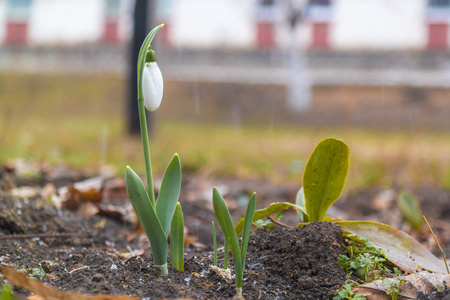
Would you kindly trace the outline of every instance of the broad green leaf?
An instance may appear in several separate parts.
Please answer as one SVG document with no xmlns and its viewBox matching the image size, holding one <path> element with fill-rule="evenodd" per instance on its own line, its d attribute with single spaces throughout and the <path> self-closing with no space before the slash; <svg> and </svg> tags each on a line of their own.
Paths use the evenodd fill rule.
<svg viewBox="0 0 450 300">
<path fill-rule="evenodd" d="M 179 201 L 176 206 L 175 212 L 172 220 L 171 229 L 170 247 L 171 249 L 171 261 L 172 267 L 176 268 L 179 272 L 184 270 L 184 221 L 182 209 Z"/>
<path fill-rule="evenodd" d="M 134 210 L 150 241 L 151 246 L 154 258 L 155 265 L 163 265 L 167 263 L 167 256 L 168 248 L 167 239 L 163 229 L 159 221 L 155 211 L 152 206 L 148 195 L 143 183 L 137 174 L 128 166 L 126 167 L 125 178 L 126 186 L 129 197 Z"/>
<path fill-rule="evenodd" d="M 214 186 L 213 191 L 213 205 L 216 216 L 226 239 L 231 249 L 234 262 L 236 277 L 236 288 L 242 288 L 243 269 L 241 259 L 241 249 L 239 243 L 233 224 L 231 216 L 224 200 L 222 196 Z"/>
<path fill-rule="evenodd" d="M 332 138 L 328 138 L 321 141 L 314 150 L 305 168 L 303 179 L 303 185 L 305 206 L 306 210 L 310 217 L 309 221 L 312 222 L 322 220 L 327 210 L 340 196 L 343 190 L 348 172 L 349 166 L 349 160 L 350 152 L 348 147 L 343 141 Z"/>
<path fill-rule="evenodd" d="M 305 215 L 306 213 L 305 208 L 299 206 L 288 202 L 279 202 L 275 203 L 272 203 L 271 205 L 264 209 L 258 210 L 255 211 L 253 219 L 253 222 L 268 216 L 272 214 L 292 208 L 298 211 L 302 211 Z M 235 228 L 236 234 L 238 235 L 242 232 L 244 224 L 244 220 L 240 220 L 237 224 Z"/>
<path fill-rule="evenodd" d="M 440 260 L 414 239 L 404 232 L 385 224 L 375 222 L 363 221 L 339 221 L 340 226 L 344 231 L 344 237 L 352 233 L 362 237 L 366 238 L 376 246 L 385 250 L 384 252 L 387 258 L 401 270 L 409 272 L 414 272 L 420 268 L 434 272 L 446 273 L 446 266 Z"/>
<path fill-rule="evenodd" d="M 241 255 L 242 265 L 243 271 L 245 268 L 245 261 L 247 250 L 250 233 L 252 224 L 253 217 L 255 212 L 256 202 L 256 192 L 255 194 L 254 192 L 249 201 L 246 212 L 244 220 L 244 224 L 242 237 L 241 242 Z"/>
<path fill-rule="evenodd" d="M 420 230 L 422 226 L 423 222 L 422 215 L 422 211 L 419 203 L 415 196 L 411 193 L 406 191 L 401 191 L 398 196 L 398 205 L 401 212 L 406 221 L 410 224 L 412 229 L 416 230 Z"/>
<path fill-rule="evenodd" d="M 169 231 L 172 220 L 173 215 L 177 204 L 180 192 L 181 186 L 181 167 L 179 158 L 178 154 L 175 154 L 172 159 L 167 168 L 164 174 L 156 204 L 156 213 L 161 224 L 164 230 L 165 235 L 167 236 Z"/>
<path fill-rule="evenodd" d="M 304 207 L 305 206 L 304 201 L 304 194 L 303 187 L 297 192 L 296 196 L 296 200 L 295 204 L 300 207 Z M 305 212 L 301 210 L 297 210 L 297 213 L 299 218 L 299 222 L 308 222 L 308 216 Z"/>
</svg>

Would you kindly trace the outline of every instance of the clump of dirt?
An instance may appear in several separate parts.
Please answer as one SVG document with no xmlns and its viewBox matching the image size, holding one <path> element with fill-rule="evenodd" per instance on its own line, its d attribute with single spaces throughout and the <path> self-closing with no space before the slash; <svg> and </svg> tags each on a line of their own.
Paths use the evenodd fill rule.
<svg viewBox="0 0 450 300">
<path fill-rule="evenodd" d="M 342 233 L 339 225 L 335 223 L 316 222 L 302 227 L 271 231 L 258 231 L 251 240 L 249 248 L 252 253 L 251 259 L 253 263 L 262 263 L 264 267 L 264 272 L 268 279 L 266 284 L 273 285 L 274 288 L 279 288 L 278 284 L 282 282 L 286 290 L 280 290 L 278 295 L 283 295 L 283 299 L 291 298 L 296 299 L 326 299 L 342 286 L 346 277 L 346 272 L 337 265 L 337 256 L 344 253 L 342 246 L 343 242 Z"/>
</svg>

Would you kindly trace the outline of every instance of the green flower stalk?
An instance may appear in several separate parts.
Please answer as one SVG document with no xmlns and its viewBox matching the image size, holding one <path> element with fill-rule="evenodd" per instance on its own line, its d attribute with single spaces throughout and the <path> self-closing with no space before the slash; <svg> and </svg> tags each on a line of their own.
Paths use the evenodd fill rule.
<svg viewBox="0 0 450 300">
<path fill-rule="evenodd" d="M 177 249 L 176 256 L 171 258 L 178 263 L 175 267 L 179 270 L 183 268 L 183 254 L 184 240 L 184 229 L 181 205 L 177 205 L 181 187 L 181 167 L 178 154 L 174 155 L 165 172 L 162 181 L 157 201 L 155 201 L 155 196 L 146 118 L 145 108 L 151 111 L 157 110 L 161 102 L 163 90 L 163 79 L 156 62 L 156 56 L 150 44 L 157 32 L 164 25 L 162 24 L 153 29 L 146 37 L 140 49 L 138 61 L 138 105 L 147 181 L 147 190 L 138 175 L 128 165 L 125 172 L 125 179 L 128 194 L 134 210 L 150 241 L 153 254 L 156 275 L 168 275 L 167 259 L 168 251 L 168 238 L 169 230 L 172 224 L 173 249 Z M 173 223 L 174 213 L 176 216 Z"/>
</svg>

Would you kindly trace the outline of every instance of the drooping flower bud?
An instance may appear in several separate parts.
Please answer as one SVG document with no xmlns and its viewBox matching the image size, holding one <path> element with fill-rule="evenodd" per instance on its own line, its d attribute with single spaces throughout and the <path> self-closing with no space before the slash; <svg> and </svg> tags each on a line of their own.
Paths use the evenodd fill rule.
<svg viewBox="0 0 450 300">
<path fill-rule="evenodd" d="M 145 107 L 150 111 L 155 111 L 160 105 L 162 100 L 163 92 L 163 78 L 160 70 L 156 62 L 155 52 L 150 48 L 146 55 L 146 61 L 143 71 L 142 80 L 143 98 Z"/>
</svg>

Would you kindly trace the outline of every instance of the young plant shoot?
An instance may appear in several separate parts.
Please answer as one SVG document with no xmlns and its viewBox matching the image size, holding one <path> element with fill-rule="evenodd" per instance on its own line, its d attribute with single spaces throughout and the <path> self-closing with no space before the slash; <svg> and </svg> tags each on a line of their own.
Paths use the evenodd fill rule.
<svg viewBox="0 0 450 300">
<path fill-rule="evenodd" d="M 172 223 L 172 242 L 171 247 L 178 256 L 183 256 L 184 239 L 184 233 L 178 232 L 184 230 L 181 206 L 177 205 L 181 186 L 181 167 L 178 154 L 174 155 L 165 172 L 162 181 L 157 201 L 155 201 L 155 196 L 146 118 L 145 108 L 151 111 L 155 111 L 161 103 L 163 91 L 163 81 L 161 73 L 156 63 L 156 56 L 150 45 L 154 37 L 163 24 L 151 29 L 140 49 L 137 68 L 138 76 L 138 105 L 146 173 L 148 192 L 139 176 L 127 165 L 125 175 L 127 191 L 134 210 L 148 237 L 152 248 L 156 275 L 166 275 L 168 271 L 167 263 L 169 230 Z M 183 268 L 183 257 L 175 257 L 171 257 L 175 263 L 175 267 L 179 270 Z M 178 211 L 174 220 L 174 212 Z"/>
<path fill-rule="evenodd" d="M 243 273 L 244 273 L 245 261 L 252 222 L 254 216 L 256 204 L 256 193 L 253 193 L 249 201 L 245 215 L 241 245 L 239 243 L 237 235 L 228 209 L 222 196 L 214 186 L 213 191 L 213 205 L 215 213 L 225 237 L 225 239 L 231 248 L 235 271 L 235 277 L 236 291 L 237 295 L 242 295 Z M 224 251 L 227 251 L 228 247 L 227 245 Z"/>
<path fill-rule="evenodd" d="M 325 214 L 330 206 L 339 199 L 344 187 L 349 168 L 349 160 L 350 152 L 348 147 L 343 141 L 332 138 L 328 138 L 321 141 L 314 150 L 306 165 L 303 177 L 303 200 L 310 222 L 319 221 L 323 220 Z"/>
<path fill-rule="evenodd" d="M 217 249 L 216 232 L 214 221 L 212 221 L 212 228 L 213 240 L 214 256 L 214 266 L 218 266 L 218 262 Z"/>
<path fill-rule="evenodd" d="M 172 221 L 171 230 L 171 239 L 170 243 L 171 249 L 171 266 L 179 271 L 184 271 L 184 220 L 181 205 L 178 201 Z"/>
</svg>

